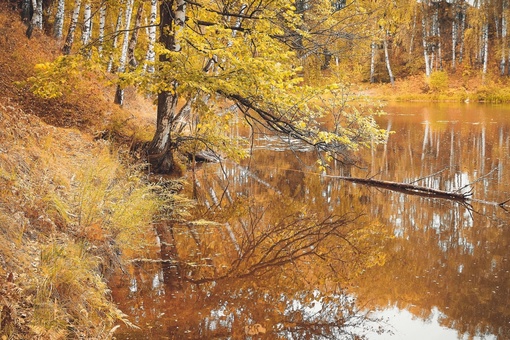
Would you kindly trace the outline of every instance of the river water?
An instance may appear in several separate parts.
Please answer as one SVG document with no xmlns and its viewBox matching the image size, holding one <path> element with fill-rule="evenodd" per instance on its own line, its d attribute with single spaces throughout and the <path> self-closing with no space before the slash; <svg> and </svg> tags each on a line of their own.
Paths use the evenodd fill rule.
<svg viewBox="0 0 510 340">
<path fill-rule="evenodd" d="M 285 149 L 271 137 L 257 135 L 260 145 L 271 144 L 271 149 L 255 147 L 251 158 L 241 163 L 207 164 L 188 176 L 188 190 L 201 203 L 194 211 L 196 223 L 187 223 L 175 215 L 164 225 L 172 230 L 168 239 L 161 240 L 161 252 L 151 260 L 136 262 L 134 266 L 112 278 L 112 295 L 121 308 L 140 329 L 121 326 L 116 333 L 118 339 L 317 339 L 353 339 L 357 336 L 373 339 L 510 339 L 510 205 L 497 205 L 510 199 L 510 106 L 414 103 L 389 105 L 384 109 L 388 114 L 378 119 L 380 126 L 392 131 L 386 144 L 363 153 L 359 168 L 333 164 L 327 175 L 351 176 L 415 184 L 442 190 L 472 193 L 472 200 L 465 202 L 407 194 L 316 175 L 313 155 Z"/>
</svg>

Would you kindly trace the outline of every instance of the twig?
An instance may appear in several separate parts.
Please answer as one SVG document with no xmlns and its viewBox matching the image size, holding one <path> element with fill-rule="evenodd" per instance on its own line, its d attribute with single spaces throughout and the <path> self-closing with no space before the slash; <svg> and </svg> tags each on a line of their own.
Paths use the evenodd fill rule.
<svg viewBox="0 0 510 340">
<path fill-rule="evenodd" d="M 497 168 L 494 168 L 486 174 L 480 177 L 474 181 L 454 191 L 457 192 L 458 192 L 466 188 L 467 187 L 471 186 L 476 183 L 487 177 L 493 173 L 493 172 L 497 170 Z"/>
<path fill-rule="evenodd" d="M 442 172 L 450 168 L 449 166 L 448 166 L 443 169 L 436 172 L 427 176 L 419 178 L 409 183 L 409 184 L 413 184 L 422 180 L 425 179 L 429 178 L 441 173 Z"/>
</svg>

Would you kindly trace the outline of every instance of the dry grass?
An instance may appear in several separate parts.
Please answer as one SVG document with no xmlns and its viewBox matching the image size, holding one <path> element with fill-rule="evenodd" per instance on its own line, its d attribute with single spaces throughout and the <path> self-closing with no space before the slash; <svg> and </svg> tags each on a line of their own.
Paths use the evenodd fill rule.
<svg viewBox="0 0 510 340">
<path fill-rule="evenodd" d="M 391 101 L 421 101 L 462 102 L 466 101 L 492 103 L 506 103 L 510 102 L 510 84 L 506 78 L 502 78 L 498 75 L 488 74 L 484 76 L 480 71 L 459 68 L 455 73 L 448 73 L 448 81 L 438 86 L 434 84 L 433 77 L 427 78 L 423 75 L 410 76 L 404 79 L 397 79 L 394 86 L 387 84 L 375 84 L 370 86 L 369 92 L 374 98 Z"/>
<path fill-rule="evenodd" d="M 77 130 L 48 126 L 38 118 L 27 114 L 20 108 L 0 104 L 0 278 L 10 277 L 12 281 L 0 300 L 0 333 L 15 338 L 25 338 L 30 334 L 46 338 L 59 338 L 84 336 L 88 338 L 106 337 L 115 321 L 124 318 L 109 299 L 104 274 L 130 257 L 145 255 L 152 231 L 152 220 L 160 205 L 152 186 L 145 182 L 142 172 L 122 164 L 122 153 L 113 149 L 111 144 L 104 141 L 95 141 L 89 136 Z"/>
<path fill-rule="evenodd" d="M 106 276 L 115 266 L 120 266 L 131 257 L 144 257 L 151 241 L 153 219 L 161 204 L 155 193 L 154 186 L 148 183 L 139 166 L 129 165 L 128 149 L 132 143 L 150 138 L 151 115 L 155 110 L 151 103 L 138 97 L 127 101 L 125 110 L 111 104 L 112 89 L 104 86 L 102 80 L 92 73 L 84 75 L 75 81 L 73 90 L 58 98 L 42 99 L 31 94 L 29 83 L 23 82 L 34 74 L 34 65 L 53 60 L 59 53 L 59 46 L 50 38 L 41 35 L 28 40 L 24 35 L 24 28 L 15 14 L 1 7 L 0 19 L 0 84 L 4 90 L 0 94 L 0 339 L 23 339 L 34 338 L 49 339 L 82 338 L 96 339 L 111 338 L 114 323 L 126 318 L 110 299 Z"/>
</svg>

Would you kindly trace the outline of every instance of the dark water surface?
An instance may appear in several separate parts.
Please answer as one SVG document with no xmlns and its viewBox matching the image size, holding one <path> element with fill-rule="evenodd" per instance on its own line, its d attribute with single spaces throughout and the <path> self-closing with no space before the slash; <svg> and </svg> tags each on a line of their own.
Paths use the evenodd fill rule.
<svg viewBox="0 0 510 340">
<path fill-rule="evenodd" d="M 283 150 L 273 144 L 272 150 L 255 148 L 252 158 L 240 164 L 205 165 L 196 172 L 195 189 L 200 206 L 195 213 L 201 220 L 193 225 L 172 221 L 171 242 L 161 239 L 164 262 L 139 262 L 125 274 L 119 274 L 112 279 L 113 296 L 121 308 L 140 329 L 121 328 L 115 333 L 118 339 L 263 339 L 354 339 L 356 335 L 372 339 L 510 339 L 510 213 L 498 204 L 510 199 L 510 106 L 491 106 L 472 104 L 392 104 L 384 109 L 389 115 L 379 118 L 380 126 L 393 131 L 386 145 L 364 152 L 362 168 L 346 168 L 335 164 L 327 174 L 360 177 L 417 184 L 443 190 L 474 193 L 469 203 L 410 195 L 314 175 L 313 155 Z M 285 261 L 295 255 L 297 261 Z M 308 251 L 312 256 L 299 257 Z M 259 144 L 268 144 L 265 137 Z M 171 262 L 178 257 L 182 263 Z M 214 219 L 216 224 L 205 222 Z"/>
</svg>

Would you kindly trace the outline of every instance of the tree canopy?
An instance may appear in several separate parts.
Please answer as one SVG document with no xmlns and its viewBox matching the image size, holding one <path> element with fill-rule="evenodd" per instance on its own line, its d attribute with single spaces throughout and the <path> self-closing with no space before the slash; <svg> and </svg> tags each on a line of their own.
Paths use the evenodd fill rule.
<svg viewBox="0 0 510 340">
<path fill-rule="evenodd" d="M 147 149 L 153 172 L 173 172 L 175 149 L 206 150 L 236 158 L 247 154 L 239 142 L 231 143 L 233 136 L 225 132 L 240 118 L 253 127 L 263 127 L 289 140 L 296 140 L 318 152 L 319 163 L 324 167 L 329 159 L 345 160 L 348 153 L 360 146 L 384 141 L 385 132 L 377 128 L 370 109 L 346 105 L 347 96 L 340 96 L 352 81 L 394 81 L 400 77 L 421 73 L 431 78 L 425 90 L 437 91 L 448 87 L 448 75 L 461 67 L 464 73 L 479 70 L 484 76 L 491 71 L 506 77 L 508 52 L 507 23 L 508 1 L 391 1 L 278 1 L 139 0 L 119 1 L 78 0 L 32 1 L 22 0 L 17 2 L 29 37 L 42 30 L 63 40 L 63 55 L 74 61 L 78 56 L 90 66 L 116 73 L 117 92 L 114 101 L 122 106 L 125 86 L 132 85 L 155 98 L 158 105 L 156 132 Z M 39 67 L 40 78 L 33 78 L 35 92 L 49 97 L 58 95 L 66 84 L 65 75 L 72 72 L 72 62 L 58 59 L 55 63 Z M 341 108 L 332 130 L 321 119 L 336 109 Z M 342 98 L 341 102 L 331 107 L 331 98 Z M 73 39 L 80 32 L 82 39 Z"/>
</svg>

